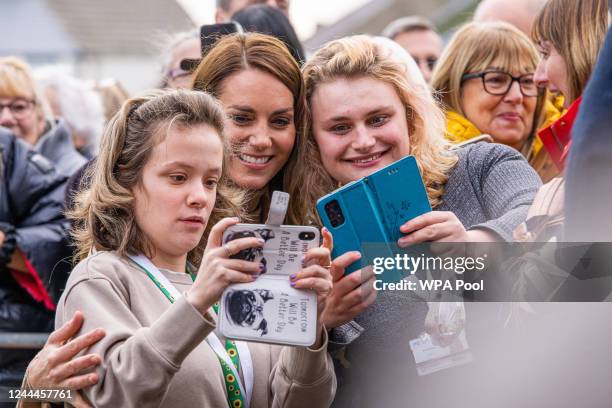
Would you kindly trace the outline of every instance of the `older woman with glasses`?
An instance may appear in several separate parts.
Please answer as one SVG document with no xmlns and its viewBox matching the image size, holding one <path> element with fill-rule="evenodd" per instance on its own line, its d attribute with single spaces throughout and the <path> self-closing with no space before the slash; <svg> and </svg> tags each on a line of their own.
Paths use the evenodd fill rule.
<svg viewBox="0 0 612 408">
<path fill-rule="evenodd" d="M 460 143 L 486 134 L 495 142 L 504 144 L 514 148 L 522 153 L 543 179 L 547 180 L 556 174 L 556 169 L 544 151 L 536 133 L 546 116 L 554 116 L 559 113 L 547 102 L 545 92 L 540 92 L 534 80 L 535 71 L 539 60 L 537 51 L 527 36 L 509 24 L 498 22 L 486 23 L 470 23 L 464 26 L 455 34 L 439 61 L 432 79 L 432 87 L 439 95 L 447 116 L 447 137 L 454 142 Z"/>
<path fill-rule="evenodd" d="M 27 63 L 20 59 L 13 57 L 2 57 L 0 61 L 0 126 L 8 128 L 16 136 L 32 146 L 35 151 L 39 153 L 54 164 L 58 172 L 66 176 L 70 176 L 86 162 L 85 158 L 75 150 L 68 126 L 63 119 L 54 119 L 46 101 L 43 97 Z"/>
</svg>

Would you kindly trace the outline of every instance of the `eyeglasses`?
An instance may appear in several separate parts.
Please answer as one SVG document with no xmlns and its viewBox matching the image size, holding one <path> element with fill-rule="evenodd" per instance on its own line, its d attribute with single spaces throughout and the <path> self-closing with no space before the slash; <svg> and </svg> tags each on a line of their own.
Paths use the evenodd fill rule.
<svg viewBox="0 0 612 408">
<path fill-rule="evenodd" d="M 461 84 L 468 80 L 481 77 L 484 89 L 487 93 L 498 96 L 507 94 L 515 81 L 519 83 L 520 90 L 523 96 L 528 97 L 538 96 L 539 90 L 534 80 L 534 74 L 527 74 L 516 77 L 506 72 L 500 71 L 484 71 L 486 72 L 472 73 L 463 75 L 461 79 Z"/>
<path fill-rule="evenodd" d="M 30 100 L 18 99 L 14 101 L 6 104 L 0 104 L 0 114 L 6 108 L 8 108 L 12 115 L 17 119 L 22 119 L 26 117 L 29 113 L 32 106 L 33 106 L 34 102 Z"/>
</svg>

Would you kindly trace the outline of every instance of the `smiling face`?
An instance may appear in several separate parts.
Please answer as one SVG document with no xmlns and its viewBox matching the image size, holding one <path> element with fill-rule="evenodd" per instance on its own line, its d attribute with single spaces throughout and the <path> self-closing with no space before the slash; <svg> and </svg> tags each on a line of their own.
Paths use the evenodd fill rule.
<svg viewBox="0 0 612 408">
<path fill-rule="evenodd" d="M 139 227 L 155 248 L 155 260 L 163 260 L 166 264 L 170 260 L 186 257 L 187 253 L 197 246 L 201 238 L 215 202 L 217 183 L 221 175 L 223 155 L 223 147 L 219 136 L 213 128 L 207 125 L 200 125 L 189 128 L 173 126 L 163 140 L 153 148 L 149 159 L 142 170 L 141 181 L 133 190 L 135 219 Z M 160 132 L 166 131 L 163 126 Z"/>
<path fill-rule="evenodd" d="M 495 142 L 510 146 L 516 149 L 520 149 L 531 131 L 537 99 L 535 96 L 525 97 L 521 92 L 518 82 L 513 82 L 509 91 L 503 95 L 493 95 L 485 91 L 481 78 L 474 78 L 464 82 L 461 88 L 461 107 L 467 119 L 475 125 L 482 133 L 491 135 Z M 516 77 L 530 73 L 526 70 L 519 72 L 515 71 L 509 73 Z M 493 61 L 490 67 L 484 70 L 505 70 L 497 68 L 496 61 Z"/>
<path fill-rule="evenodd" d="M 239 186 L 252 189 L 263 189 L 287 162 L 294 146 L 296 135 L 296 129 L 294 121 L 294 99 L 292 93 L 282 82 L 272 75 L 256 69 L 246 69 L 228 77 L 223 81 L 219 95 L 226 115 L 225 130 L 232 146 L 233 153 L 229 160 L 229 176 Z"/>
<path fill-rule="evenodd" d="M 311 99 L 313 133 L 321 154 L 321 159 L 324 167 L 331 177 L 344 184 L 368 175 L 381 168 L 410 154 L 409 132 L 406 115 L 406 109 L 393 86 L 384 82 L 368 77 L 342 78 L 325 83 L 318 84 Z"/>
</svg>

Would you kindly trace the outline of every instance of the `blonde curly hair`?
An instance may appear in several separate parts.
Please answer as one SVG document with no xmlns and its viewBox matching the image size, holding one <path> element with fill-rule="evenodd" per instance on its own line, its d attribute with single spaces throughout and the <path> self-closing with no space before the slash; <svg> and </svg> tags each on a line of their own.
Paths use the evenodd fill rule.
<svg viewBox="0 0 612 408">
<path fill-rule="evenodd" d="M 319 84 L 328 83 L 341 78 L 370 77 L 393 86 L 405 107 L 410 139 L 411 154 L 415 156 L 424 181 L 431 205 L 436 208 L 440 203 L 448 176 L 457 161 L 457 156 L 449 151 L 450 146 L 444 137 L 445 120 L 442 112 L 435 102 L 422 76 L 411 69 L 410 58 L 387 44 L 370 36 L 359 35 L 344 38 L 330 42 L 317 51 L 303 67 L 303 73 L 306 85 L 306 128 L 307 136 L 304 140 L 305 145 L 301 150 L 305 156 L 301 161 L 301 174 L 293 182 L 303 186 L 302 192 L 307 195 L 309 201 L 308 210 L 314 219 L 318 219 L 313 210 L 317 199 L 338 187 L 338 183 L 323 168 L 319 150 L 314 138 L 310 105 L 315 89 Z"/>
</svg>

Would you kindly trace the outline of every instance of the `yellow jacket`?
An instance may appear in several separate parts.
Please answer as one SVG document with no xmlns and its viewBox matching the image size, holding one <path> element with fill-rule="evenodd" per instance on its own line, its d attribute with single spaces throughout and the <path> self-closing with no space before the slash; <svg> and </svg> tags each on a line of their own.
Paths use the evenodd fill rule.
<svg viewBox="0 0 612 408">
<path fill-rule="evenodd" d="M 455 143 L 460 143 L 484 134 L 476 126 L 465 117 L 454 111 L 449 110 L 446 114 L 447 125 L 446 138 Z M 557 97 L 552 100 L 547 99 L 545 106 L 545 120 L 540 129 L 547 127 L 561 117 L 563 113 L 563 97 Z M 537 155 L 543 145 L 540 139 L 536 136 L 533 147 L 533 155 Z"/>
</svg>

